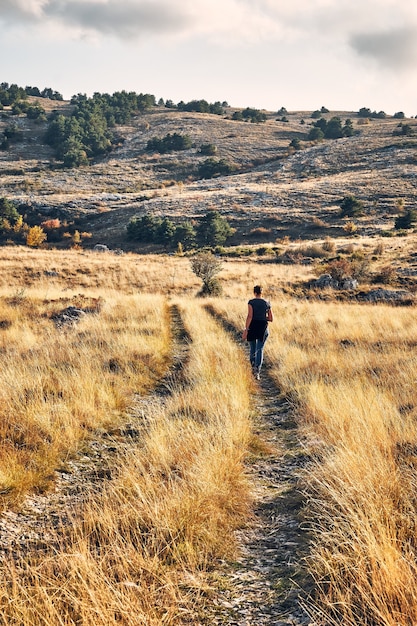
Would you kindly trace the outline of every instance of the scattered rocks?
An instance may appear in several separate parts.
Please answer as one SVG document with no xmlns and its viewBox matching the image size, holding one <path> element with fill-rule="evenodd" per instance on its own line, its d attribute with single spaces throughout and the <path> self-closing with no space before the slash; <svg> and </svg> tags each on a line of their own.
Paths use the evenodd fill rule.
<svg viewBox="0 0 417 626">
<path fill-rule="evenodd" d="M 87 312 L 82 309 L 77 308 L 73 306 L 69 306 L 59 313 L 55 314 L 51 318 L 54 322 L 57 328 L 61 328 L 67 326 L 73 326 L 79 322 L 81 318 L 85 316 Z"/>
<path fill-rule="evenodd" d="M 367 292 L 362 292 L 357 294 L 357 298 L 362 301 L 373 302 L 392 302 L 400 304 L 411 304 L 415 302 L 415 296 L 411 293 L 405 290 L 390 290 L 382 288 L 378 288 Z"/>
<path fill-rule="evenodd" d="M 353 278 L 346 278 L 340 281 L 335 279 L 329 274 L 322 274 L 318 279 L 313 282 L 313 287 L 321 289 L 331 289 L 352 290 L 357 289 L 358 285 L 358 281 Z"/>
</svg>

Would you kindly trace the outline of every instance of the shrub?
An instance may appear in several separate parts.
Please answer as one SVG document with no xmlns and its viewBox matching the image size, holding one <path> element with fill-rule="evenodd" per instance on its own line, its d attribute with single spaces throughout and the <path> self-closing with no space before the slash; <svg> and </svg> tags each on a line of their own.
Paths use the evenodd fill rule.
<svg viewBox="0 0 417 626">
<path fill-rule="evenodd" d="M 220 175 L 226 175 L 232 172 L 233 168 L 227 160 L 223 159 L 218 159 L 210 157 L 200 164 L 198 171 L 199 177 L 207 179 Z"/>
<path fill-rule="evenodd" d="M 396 283 L 397 277 L 397 272 L 395 268 L 391 265 L 385 265 L 379 269 L 379 271 L 375 273 L 372 277 L 372 282 L 375 283 L 389 284 L 391 285 Z"/>
<path fill-rule="evenodd" d="M 208 143 L 204 143 L 206 144 L 202 144 L 199 150 L 199 154 L 201 154 L 207 156 L 212 156 L 216 154 L 217 152 L 217 148 L 214 144 Z"/>
<path fill-rule="evenodd" d="M 358 200 L 354 195 L 348 195 L 343 198 L 340 203 L 341 211 L 341 217 L 352 217 L 357 216 L 362 214 L 363 210 L 363 205 L 362 201 Z"/>
<path fill-rule="evenodd" d="M 210 246 L 223 245 L 226 241 L 234 232 L 226 219 L 222 217 L 218 211 L 210 210 L 206 214 L 199 222 L 197 226 L 197 241 L 202 246 Z"/>
<path fill-rule="evenodd" d="M 195 275 L 202 280 L 203 284 L 200 294 L 202 296 L 208 296 L 219 295 L 221 292 L 221 285 L 216 277 L 222 268 L 221 262 L 210 252 L 200 252 L 200 253 L 192 257 L 190 261 L 192 270 Z"/>
<path fill-rule="evenodd" d="M 351 234 L 355 233 L 357 231 L 357 227 L 355 223 L 351 221 L 348 221 L 343 227 L 343 229 L 346 233 Z"/>
<path fill-rule="evenodd" d="M 31 247 L 38 247 L 42 245 L 47 238 L 47 236 L 43 229 L 39 226 L 35 225 L 29 229 L 26 239 L 26 244 Z"/>
<path fill-rule="evenodd" d="M 335 243 L 332 239 L 328 238 L 326 238 L 322 245 L 323 250 L 327 252 L 334 252 L 335 250 Z"/>
<path fill-rule="evenodd" d="M 414 210 L 409 210 L 401 214 L 397 217 L 395 221 L 395 230 L 407 229 L 411 229 L 417 221 L 417 212 Z"/>
<path fill-rule="evenodd" d="M 192 145 L 192 141 L 189 135 L 182 135 L 176 132 L 172 134 L 168 133 L 165 137 L 161 138 L 155 137 L 147 141 L 146 151 L 156 151 L 163 154 L 174 151 L 180 151 L 189 149 Z"/>
</svg>

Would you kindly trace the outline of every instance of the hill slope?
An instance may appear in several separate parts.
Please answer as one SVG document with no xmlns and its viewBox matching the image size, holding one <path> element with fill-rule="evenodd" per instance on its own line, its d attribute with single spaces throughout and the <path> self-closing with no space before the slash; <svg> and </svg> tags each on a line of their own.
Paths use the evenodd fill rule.
<svg viewBox="0 0 417 626">
<path fill-rule="evenodd" d="M 22 116 L 10 118 L 6 111 L 0 123 L 0 132 L 13 119 L 21 131 L 21 141 L 12 144 L 10 150 L 0 152 L 0 195 L 33 206 L 40 215 L 80 220 L 80 227 L 93 233 L 91 244 L 99 241 L 114 247 L 132 248 L 125 238 L 126 226 L 132 216 L 148 212 L 177 219 L 198 217 L 213 207 L 229 218 L 236 231 L 233 243 L 270 241 L 288 235 L 294 238 L 306 238 L 342 235 L 344 221 L 340 219 L 338 203 L 343 196 L 353 194 L 364 202 L 366 215 L 357 221 L 360 234 L 371 234 L 393 226 L 397 201 L 402 200 L 406 208 L 412 208 L 417 186 L 417 137 L 399 135 L 398 118 L 372 119 L 366 123 L 353 112 L 330 112 L 324 116 L 327 120 L 336 115 L 343 121 L 351 118 L 356 136 L 313 143 L 306 140 L 312 121 L 310 112 L 289 112 L 286 122 L 269 113 L 265 123 L 257 124 L 231 120 L 231 110 L 224 116 L 188 112 L 156 107 L 136 117 L 129 125 L 116 128 L 120 138 L 118 146 L 106 157 L 89 166 L 75 169 L 50 168 L 55 159 L 52 150 L 42 142 L 47 123 L 37 124 Z M 199 149 L 206 142 L 216 147 L 215 159 L 224 159 L 235 168 L 235 173 L 210 179 L 198 179 L 198 167 L 207 157 L 200 154 Z M 191 136 L 191 149 L 165 154 L 146 151 L 147 140 L 174 132 Z M 296 151 L 288 146 L 295 137 L 301 141 L 301 149 Z M 52 102 L 49 108 L 60 107 L 64 112 L 69 110 L 69 104 Z"/>
</svg>

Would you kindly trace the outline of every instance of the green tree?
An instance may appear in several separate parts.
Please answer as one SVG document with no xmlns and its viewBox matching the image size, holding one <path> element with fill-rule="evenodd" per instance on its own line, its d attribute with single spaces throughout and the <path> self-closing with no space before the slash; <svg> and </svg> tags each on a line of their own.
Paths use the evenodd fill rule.
<svg viewBox="0 0 417 626">
<path fill-rule="evenodd" d="M 343 198 L 340 203 L 341 211 L 341 217 L 354 217 L 359 215 L 363 213 L 363 202 L 359 200 L 353 195 L 348 195 Z"/>
<path fill-rule="evenodd" d="M 174 224 L 169 218 L 165 217 L 162 220 L 159 226 L 157 227 L 155 235 L 155 242 L 163 245 L 167 248 L 173 244 L 175 232 L 176 229 Z"/>
<path fill-rule="evenodd" d="M 13 228 L 21 217 L 14 203 L 5 197 L 0 197 L 0 231 L 5 230 L 9 228 Z"/>
<path fill-rule="evenodd" d="M 177 226 L 174 234 L 173 241 L 175 245 L 182 244 L 183 249 L 187 250 L 191 249 L 195 246 L 196 242 L 196 233 L 195 229 L 193 225 L 190 221 L 185 221 Z"/>
<path fill-rule="evenodd" d="M 204 162 L 199 165 L 198 172 L 199 177 L 208 179 L 220 175 L 226 175 L 232 172 L 233 168 L 227 160 L 223 158 L 221 159 L 217 159 L 213 157 L 208 157 Z"/>
<path fill-rule="evenodd" d="M 324 133 L 319 127 L 315 126 L 309 131 L 308 138 L 308 140 L 313 141 L 322 141 L 324 138 Z"/>
<path fill-rule="evenodd" d="M 197 241 L 200 246 L 211 246 L 224 245 L 227 239 L 232 235 L 234 231 L 230 226 L 227 220 L 221 216 L 219 212 L 214 210 L 210 210 L 206 214 L 199 222 L 197 228 Z"/>
<path fill-rule="evenodd" d="M 417 211 L 413 210 L 408 210 L 398 216 L 395 221 L 395 229 L 410 229 L 416 224 L 417 220 Z"/>
</svg>

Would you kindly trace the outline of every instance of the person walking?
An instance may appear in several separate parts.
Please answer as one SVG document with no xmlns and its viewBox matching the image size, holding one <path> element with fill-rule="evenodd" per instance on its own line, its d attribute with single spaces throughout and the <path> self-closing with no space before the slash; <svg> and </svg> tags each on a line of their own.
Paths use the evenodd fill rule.
<svg viewBox="0 0 417 626">
<path fill-rule="evenodd" d="M 258 381 L 260 378 L 260 373 L 263 361 L 264 346 L 269 334 L 268 327 L 268 323 L 273 321 L 273 314 L 270 303 L 262 297 L 262 288 L 259 284 L 254 287 L 254 298 L 248 301 L 248 310 L 245 327 L 242 335 L 242 339 L 248 341 L 250 345 L 250 361 L 253 373 Z"/>
</svg>

